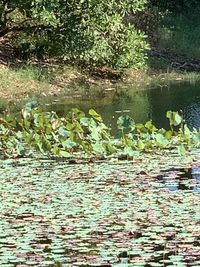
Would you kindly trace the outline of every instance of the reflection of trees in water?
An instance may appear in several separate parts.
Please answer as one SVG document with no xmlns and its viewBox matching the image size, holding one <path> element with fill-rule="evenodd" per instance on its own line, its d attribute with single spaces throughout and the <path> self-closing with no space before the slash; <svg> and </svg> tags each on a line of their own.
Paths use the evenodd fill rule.
<svg viewBox="0 0 200 267">
<path fill-rule="evenodd" d="M 194 126 L 196 127 L 200 127 L 200 92 L 198 84 L 179 84 L 175 83 L 163 88 L 159 86 L 157 88 L 153 89 L 138 91 L 133 87 L 128 88 L 118 87 L 113 88 L 91 87 L 87 88 L 83 87 L 72 89 L 71 95 L 69 94 L 49 101 L 50 105 L 48 106 L 48 110 L 54 110 L 60 115 L 64 115 L 72 108 L 77 107 L 87 112 L 90 108 L 96 109 L 103 117 L 106 123 L 115 126 L 117 118 L 123 113 L 123 110 L 129 110 L 129 115 L 136 120 L 134 121 L 144 123 L 151 118 L 158 128 L 163 127 L 168 128 L 169 124 L 166 118 L 166 112 L 169 110 L 177 111 L 182 109 L 185 117 L 190 127 Z M 121 111 L 121 113 L 116 113 L 116 111 Z"/>
<path fill-rule="evenodd" d="M 117 110 L 130 110 L 129 115 L 134 118 L 135 121 L 143 123 L 152 118 L 151 117 L 150 112 L 151 114 L 151 106 L 147 92 L 148 91 L 137 91 L 133 89 L 128 89 L 126 90 L 117 90 L 114 98 L 114 102 L 112 104 L 115 109 L 114 112 Z"/>
<path fill-rule="evenodd" d="M 198 83 L 194 84 L 186 83 L 175 83 L 168 86 L 170 87 L 159 88 L 152 90 L 148 90 L 148 96 L 150 104 L 152 108 L 152 116 L 153 120 L 158 127 L 168 127 L 168 121 L 165 117 L 166 112 L 169 110 L 177 111 L 182 110 L 185 118 L 190 127 L 200 127 L 200 92 Z"/>
<path fill-rule="evenodd" d="M 200 168 L 192 168 L 192 178 L 196 180 L 196 183 L 193 187 L 193 191 L 198 191 L 200 194 Z"/>
</svg>

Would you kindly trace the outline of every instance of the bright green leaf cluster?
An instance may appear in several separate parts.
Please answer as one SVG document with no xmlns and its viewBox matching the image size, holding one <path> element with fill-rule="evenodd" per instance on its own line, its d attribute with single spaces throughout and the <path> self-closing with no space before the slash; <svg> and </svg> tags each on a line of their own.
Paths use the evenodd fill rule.
<svg viewBox="0 0 200 267">
<path fill-rule="evenodd" d="M 144 124 L 139 123 L 135 123 L 133 119 L 127 115 L 120 117 L 117 122 L 118 128 L 122 135 L 118 139 L 111 135 L 110 130 L 103 122 L 102 117 L 93 109 L 89 109 L 89 116 L 80 110 L 76 109 L 72 109 L 67 116 L 61 118 L 54 112 L 45 112 L 39 107 L 33 103 L 27 104 L 18 117 L 15 117 L 10 114 L 6 114 L 0 121 L 0 151 L 1 157 L 13 157 L 24 156 L 31 152 L 38 151 L 43 154 L 50 156 L 71 157 L 74 153 L 79 152 L 85 153 L 89 155 L 105 157 L 109 155 L 113 155 L 118 157 L 125 156 L 132 157 L 143 151 L 148 152 L 153 152 L 157 150 L 177 148 L 180 155 L 185 154 L 187 148 L 200 145 L 200 134 L 198 130 L 191 131 L 184 122 L 181 116 L 176 112 L 166 112 L 169 119 L 171 130 L 157 129 L 150 120 Z"/>
</svg>

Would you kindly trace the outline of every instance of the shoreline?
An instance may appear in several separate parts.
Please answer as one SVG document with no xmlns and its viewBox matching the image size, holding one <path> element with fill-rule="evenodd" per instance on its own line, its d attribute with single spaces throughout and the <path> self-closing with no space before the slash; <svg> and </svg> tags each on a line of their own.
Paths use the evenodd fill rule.
<svg viewBox="0 0 200 267">
<path fill-rule="evenodd" d="M 173 70 L 167 71 L 160 71 L 150 70 L 144 71 L 128 70 L 123 73 L 120 73 L 115 71 L 102 69 L 98 72 L 92 73 L 85 71 L 81 71 L 75 68 L 68 66 L 60 68 L 60 66 L 51 66 L 47 68 L 39 64 L 34 66 L 28 65 L 18 68 L 10 68 L 4 65 L 0 65 L 0 99 L 7 101 L 18 101 L 32 98 L 40 96 L 58 96 L 66 93 L 69 94 L 74 88 L 83 87 L 102 87 L 102 89 L 108 89 L 111 87 L 129 87 L 127 86 L 135 87 L 136 90 L 140 90 L 150 88 L 156 86 L 164 86 L 176 82 L 185 82 L 194 83 L 200 81 L 200 73 L 196 72 L 183 72 Z"/>
</svg>

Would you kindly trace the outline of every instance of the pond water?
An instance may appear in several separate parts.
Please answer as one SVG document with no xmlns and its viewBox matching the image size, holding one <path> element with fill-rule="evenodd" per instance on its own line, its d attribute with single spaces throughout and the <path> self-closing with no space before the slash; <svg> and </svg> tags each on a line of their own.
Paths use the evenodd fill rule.
<svg viewBox="0 0 200 267">
<path fill-rule="evenodd" d="M 171 191 L 184 190 L 191 190 L 195 193 L 200 193 L 200 170 L 199 166 L 194 168 L 184 168 L 179 169 L 173 168 L 166 170 L 162 171 L 160 175 L 157 177 L 158 179 L 165 187 L 166 188 Z"/>
<path fill-rule="evenodd" d="M 193 155 L 195 164 L 190 165 L 187 157 L 180 157 L 175 153 L 171 152 L 170 157 L 153 154 L 142 155 L 130 161 L 112 161 L 92 163 L 69 164 L 65 161 L 60 161 L 28 158 L 0 161 L 0 230 L 0 266 L 11 267 L 26 267 L 30 266 L 49 267 L 150 267 L 154 266 L 166 267 L 174 266 L 187 267 L 200 266 L 200 183 L 199 152 Z M 136 122 L 144 122 L 150 119 L 159 127 L 166 127 L 165 114 L 167 110 L 182 110 L 189 127 L 200 127 L 200 84 L 178 83 L 167 86 L 137 91 L 133 88 L 81 88 L 75 89 L 67 95 L 45 99 L 45 109 L 57 111 L 62 116 L 72 108 L 76 107 L 86 111 L 93 106 L 104 118 L 107 123 L 113 124 L 121 114 L 126 113 L 135 118 Z M 4 106 L 0 104 L 0 109 L 5 110 Z"/>
<path fill-rule="evenodd" d="M 165 116 L 167 111 L 170 110 L 177 111 L 182 110 L 185 118 L 189 126 L 199 128 L 200 126 L 200 83 L 190 84 L 192 83 L 178 83 L 178 82 L 163 86 L 156 86 L 150 89 L 142 90 L 136 90 L 130 86 L 124 87 L 116 87 L 104 89 L 100 88 L 84 88 L 81 90 L 74 89 L 69 95 L 57 98 L 56 97 L 50 100 L 49 105 L 49 109 L 57 111 L 61 115 L 65 114 L 71 107 L 76 107 L 86 111 L 92 107 L 100 113 L 107 123 L 114 125 L 118 117 L 123 113 L 127 113 L 134 118 L 136 122 L 145 122 L 151 118 L 157 127 L 168 127 L 168 122 Z"/>
</svg>

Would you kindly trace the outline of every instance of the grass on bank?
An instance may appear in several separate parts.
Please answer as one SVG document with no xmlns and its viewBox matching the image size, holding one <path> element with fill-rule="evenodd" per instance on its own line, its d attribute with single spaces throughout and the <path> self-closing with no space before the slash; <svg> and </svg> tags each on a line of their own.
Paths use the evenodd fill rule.
<svg viewBox="0 0 200 267">
<path fill-rule="evenodd" d="M 9 67 L 4 65 L 0 65 L 0 98 L 11 99 L 20 99 L 26 97 L 30 97 L 34 95 L 38 95 L 42 93 L 45 94 L 50 94 L 58 93 L 66 86 L 77 78 L 79 74 L 78 71 L 70 67 L 65 69 L 65 75 L 61 74 L 60 67 L 58 66 L 49 66 L 51 67 L 40 65 L 28 65 L 20 67 Z"/>
<path fill-rule="evenodd" d="M 11 69 L 3 65 L 1 66 L 0 67 L 0 97 L 3 98 L 14 98 L 19 96 L 21 97 L 25 97 L 29 94 L 35 92 L 35 93 L 43 91 L 46 91 L 48 83 L 48 82 L 42 75 L 42 71 L 38 68 L 28 67 L 17 69 Z"/>
<path fill-rule="evenodd" d="M 131 84 L 132 89 L 135 85 L 135 89 L 145 89 L 152 85 L 164 85 L 173 82 L 180 82 L 184 81 L 193 83 L 200 80 L 200 74 L 198 73 L 177 72 L 172 70 L 164 72 L 151 70 L 147 71 L 142 71 L 128 70 L 121 75 L 116 76 L 116 74 L 111 72 L 107 75 L 102 77 L 98 76 L 94 73 L 81 72 L 77 69 L 72 67 L 33 65 L 28 65 L 17 68 L 10 68 L 0 64 L 0 98 L 10 100 L 14 100 L 28 98 L 42 94 L 47 95 L 58 95 L 65 92 L 66 89 L 72 88 L 84 84 L 89 85 L 96 85 L 106 87 L 112 85 L 122 86 L 124 85 Z M 104 69 L 104 74 L 107 72 Z"/>
</svg>

